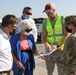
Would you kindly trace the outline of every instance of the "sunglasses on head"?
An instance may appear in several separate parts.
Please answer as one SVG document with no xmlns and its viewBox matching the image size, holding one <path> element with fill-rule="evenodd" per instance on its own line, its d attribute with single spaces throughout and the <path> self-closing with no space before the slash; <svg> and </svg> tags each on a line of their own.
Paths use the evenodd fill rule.
<svg viewBox="0 0 76 75">
<path fill-rule="evenodd" d="M 32 15 L 32 13 L 26 12 L 24 12 L 28 15 Z"/>
<path fill-rule="evenodd" d="M 31 29 L 25 29 L 26 32 L 28 32 L 32 31 L 32 27 Z"/>
</svg>

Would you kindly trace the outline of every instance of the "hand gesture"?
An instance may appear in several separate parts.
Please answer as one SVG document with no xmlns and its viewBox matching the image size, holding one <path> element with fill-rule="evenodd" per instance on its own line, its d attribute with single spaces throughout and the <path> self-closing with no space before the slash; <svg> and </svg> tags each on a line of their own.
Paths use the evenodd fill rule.
<svg viewBox="0 0 76 75">
<path fill-rule="evenodd" d="M 58 48 L 57 45 L 55 45 L 51 48 L 53 49 L 57 49 Z"/>
<path fill-rule="evenodd" d="M 17 64 L 18 68 L 20 69 L 24 69 L 24 67 L 22 63 L 18 61 Z"/>
<path fill-rule="evenodd" d="M 63 50 L 59 47 L 56 46 L 58 45 L 55 45 L 51 48 L 53 49 L 57 49 L 57 51 L 61 51 Z"/>
<path fill-rule="evenodd" d="M 48 56 L 41 56 L 40 58 L 47 61 L 48 60 Z"/>
<path fill-rule="evenodd" d="M 52 50 L 52 49 L 49 43 L 45 43 L 45 49 L 48 50 Z"/>
</svg>

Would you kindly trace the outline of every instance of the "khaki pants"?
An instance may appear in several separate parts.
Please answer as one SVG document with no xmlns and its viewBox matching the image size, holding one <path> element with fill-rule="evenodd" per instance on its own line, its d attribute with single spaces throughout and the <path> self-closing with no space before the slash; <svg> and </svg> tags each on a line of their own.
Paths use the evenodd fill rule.
<svg viewBox="0 0 76 75">
<path fill-rule="evenodd" d="M 0 75 L 13 75 L 13 73 L 14 72 L 10 71 L 6 73 L 4 72 L 0 73 Z"/>
<path fill-rule="evenodd" d="M 50 60 L 52 61 L 48 62 L 50 61 L 46 61 L 46 64 L 48 75 L 62 75 L 63 67 L 62 69 L 62 64 L 59 63 L 55 61 L 55 58 L 58 57 L 60 58 L 62 56 L 62 52 L 55 52 L 50 55 Z"/>
</svg>

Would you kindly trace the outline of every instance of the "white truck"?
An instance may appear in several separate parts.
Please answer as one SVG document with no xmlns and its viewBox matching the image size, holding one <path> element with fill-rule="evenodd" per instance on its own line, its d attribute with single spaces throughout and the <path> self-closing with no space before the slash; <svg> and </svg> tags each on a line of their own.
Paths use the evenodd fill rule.
<svg viewBox="0 0 76 75">
<path fill-rule="evenodd" d="M 46 18 L 34 18 L 35 23 L 37 28 L 37 38 L 38 36 L 37 42 L 41 42 L 41 36 L 42 30 L 42 26 L 43 20 Z"/>
</svg>

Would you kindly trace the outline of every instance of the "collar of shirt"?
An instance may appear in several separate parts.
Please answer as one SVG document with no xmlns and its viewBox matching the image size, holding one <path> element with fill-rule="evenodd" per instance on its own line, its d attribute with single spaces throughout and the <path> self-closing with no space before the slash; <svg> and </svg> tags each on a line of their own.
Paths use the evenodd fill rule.
<svg viewBox="0 0 76 75">
<path fill-rule="evenodd" d="M 9 39 L 9 37 L 0 27 L 0 33 L 5 39 Z"/>
</svg>

